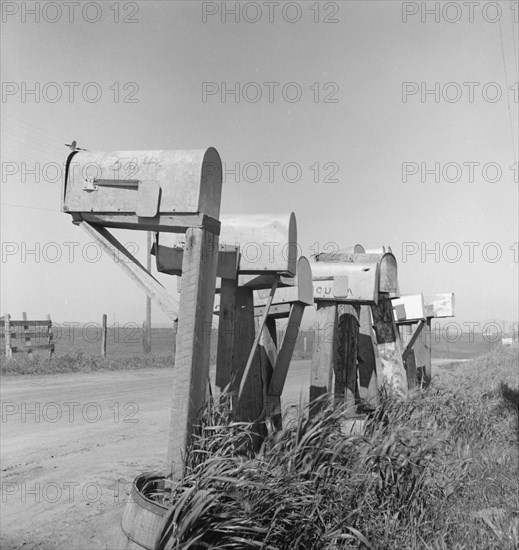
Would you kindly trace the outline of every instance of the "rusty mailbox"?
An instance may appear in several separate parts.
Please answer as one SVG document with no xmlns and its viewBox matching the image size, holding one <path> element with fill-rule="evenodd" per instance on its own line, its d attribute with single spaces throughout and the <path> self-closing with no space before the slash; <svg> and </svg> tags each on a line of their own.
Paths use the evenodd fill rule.
<svg viewBox="0 0 519 550">
<path fill-rule="evenodd" d="M 76 222 L 84 221 L 107 227 L 175 232 L 185 232 L 188 227 L 205 227 L 217 234 L 222 182 L 221 161 L 218 152 L 213 148 L 198 150 L 172 150 L 93 152 L 80 150 L 70 154 L 67 160 L 62 198 L 62 211 L 71 214 Z"/>
</svg>

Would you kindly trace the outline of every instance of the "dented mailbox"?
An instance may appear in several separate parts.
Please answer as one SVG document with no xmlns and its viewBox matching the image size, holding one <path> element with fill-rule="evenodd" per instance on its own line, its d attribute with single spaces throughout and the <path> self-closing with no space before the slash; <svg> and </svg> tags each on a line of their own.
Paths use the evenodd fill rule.
<svg viewBox="0 0 519 550">
<path fill-rule="evenodd" d="M 84 221 L 108 227 L 176 232 L 184 232 L 189 227 L 205 227 L 217 233 L 219 229 L 218 221 L 219 216 L 222 180 L 221 160 L 217 151 L 213 148 L 202 150 L 168 150 L 103 152 L 75 151 L 67 158 L 62 199 L 62 211 L 71 214 L 75 222 Z"/>
<path fill-rule="evenodd" d="M 263 286 L 258 283 L 258 275 L 262 276 L 273 273 L 292 277 L 295 273 L 298 253 L 296 217 L 292 212 L 284 214 L 247 214 L 221 215 L 220 245 L 237 248 L 239 255 L 239 273 L 241 277 L 240 285 L 256 287 Z M 180 276 L 182 269 L 182 257 L 185 237 L 177 235 L 157 235 L 153 252 L 157 258 L 157 271 Z M 265 283 L 267 288 L 271 286 L 272 280 L 267 278 Z"/>
<path fill-rule="evenodd" d="M 335 301 L 345 303 L 368 304 L 377 304 L 379 296 L 380 266 L 377 262 L 363 264 L 344 262 L 316 262 L 311 264 L 315 300 Z"/>
</svg>

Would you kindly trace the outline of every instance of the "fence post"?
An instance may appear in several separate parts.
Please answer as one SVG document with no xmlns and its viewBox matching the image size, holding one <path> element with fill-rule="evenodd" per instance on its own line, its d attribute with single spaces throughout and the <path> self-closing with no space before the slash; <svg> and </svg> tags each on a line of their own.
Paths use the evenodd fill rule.
<svg viewBox="0 0 519 550">
<path fill-rule="evenodd" d="M 47 335 L 48 345 L 52 344 L 52 347 L 49 347 L 49 361 L 52 360 L 53 352 L 54 354 L 53 340 L 52 325 L 51 318 L 50 314 L 47 314 L 47 320 L 49 321 L 49 325 L 47 327 Z"/>
<path fill-rule="evenodd" d="M 107 315 L 103 313 L 102 320 L 102 324 L 101 345 L 101 354 L 103 358 L 106 358 L 107 338 Z"/>
<path fill-rule="evenodd" d="M 10 314 L 6 313 L 4 319 L 4 323 L 5 345 L 5 350 L 6 358 L 11 358 L 12 356 L 11 340 L 10 323 Z"/>
<path fill-rule="evenodd" d="M 23 325 L 25 347 L 27 350 L 28 358 L 31 359 L 33 358 L 31 337 L 30 334 L 31 333 L 27 334 L 29 331 L 29 326 L 26 312 L 22 312 L 22 317 L 23 321 L 28 322 Z"/>
</svg>

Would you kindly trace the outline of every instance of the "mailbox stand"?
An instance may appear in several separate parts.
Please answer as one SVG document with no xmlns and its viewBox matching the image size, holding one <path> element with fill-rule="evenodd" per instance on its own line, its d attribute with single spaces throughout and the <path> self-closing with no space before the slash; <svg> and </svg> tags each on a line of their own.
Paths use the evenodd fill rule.
<svg viewBox="0 0 519 550">
<path fill-rule="evenodd" d="M 281 215 L 232 215 L 222 216 L 221 247 L 218 255 L 217 276 L 221 279 L 217 289 L 220 293 L 220 301 L 215 313 L 220 315 L 216 372 L 216 385 L 223 391 L 229 391 L 233 394 L 232 403 L 236 420 L 255 423 L 258 437 L 253 446 L 258 447 L 264 434 L 263 418 L 277 415 L 279 410 L 273 403 L 279 403 L 295 341 L 291 336 L 299 327 L 305 304 L 300 302 L 300 296 L 294 295 L 291 302 L 281 304 L 289 317 L 290 333 L 278 349 L 275 323 L 276 313 L 279 309 L 277 293 L 299 283 L 299 276 L 294 279 L 297 267 L 303 281 L 305 273 L 309 286 L 310 280 L 308 261 L 300 259 L 297 264 L 297 236 L 295 216 L 291 214 Z M 160 235 L 153 252 L 157 257 L 157 267 L 160 272 L 178 275 L 183 272 L 182 260 L 184 243 L 182 237 Z M 255 297 L 261 307 L 255 307 L 254 291 L 261 292 Z"/>
<path fill-rule="evenodd" d="M 391 299 L 399 295 L 396 260 L 392 253 L 381 250 L 365 253 L 359 244 L 349 249 L 333 253 L 318 254 L 314 266 L 314 289 L 319 291 L 319 279 L 332 278 L 333 282 L 315 295 L 318 306 L 318 321 L 320 332 L 314 353 L 310 393 L 311 399 L 331 391 L 331 370 L 334 365 L 336 371 L 335 390 L 336 397 L 340 395 L 354 408 L 360 397 L 372 406 L 378 405 L 378 379 L 383 380 L 402 396 L 407 394 L 406 375 L 402 358 L 402 346 L 397 328 L 392 317 Z M 348 290 L 342 298 L 336 293 L 342 278 Z M 350 304 L 349 310 L 338 311 L 336 305 L 341 302 Z M 359 388 L 356 390 L 357 360 L 359 361 Z M 334 336 L 326 343 L 326 332 L 331 330 Z M 324 300 L 326 292 L 335 300 Z M 370 277 L 368 271 L 369 265 L 372 269 Z"/>
<path fill-rule="evenodd" d="M 431 319 L 436 318 L 454 317 L 454 294 L 442 294 L 430 295 L 425 297 L 421 294 L 404 296 L 393 302 L 395 320 L 401 335 L 404 347 L 403 357 L 408 375 L 408 381 L 409 389 L 419 386 L 427 386 L 431 381 L 432 372 L 431 365 Z"/>
<path fill-rule="evenodd" d="M 211 324 L 218 252 L 219 216 L 222 177 L 221 160 L 214 148 L 205 150 L 187 151 L 125 151 L 112 153 L 80 151 L 73 152 L 67 159 L 63 192 L 62 211 L 72 214 L 74 223 L 80 225 L 163 310 L 174 321 L 179 318 L 174 370 L 175 374 L 168 453 L 167 473 L 173 476 L 181 475 L 183 455 L 191 443 L 191 437 L 199 415 L 205 404 L 209 365 L 210 340 L 205 336 L 205 328 Z M 183 281 L 179 304 L 137 259 L 106 229 L 111 227 L 127 229 L 175 233 L 185 233 L 186 244 L 182 263 Z"/>
</svg>

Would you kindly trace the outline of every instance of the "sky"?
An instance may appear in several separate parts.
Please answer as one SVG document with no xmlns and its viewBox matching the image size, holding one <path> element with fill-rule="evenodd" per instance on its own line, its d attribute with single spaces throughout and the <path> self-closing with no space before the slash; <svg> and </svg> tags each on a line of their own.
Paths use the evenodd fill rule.
<svg viewBox="0 0 519 550">
<path fill-rule="evenodd" d="M 161 1 L 125 2 L 2 2 L 1 71 L 1 312 L 17 317 L 25 310 L 32 319 L 49 313 L 54 321 L 99 321 L 106 312 L 110 321 L 143 323 L 146 297 L 60 210 L 62 166 L 71 140 L 93 151 L 217 148 L 224 164 L 221 213 L 296 213 L 300 248 L 304 254 L 361 244 L 366 247 L 391 246 L 398 262 L 401 293 L 455 293 L 457 322 L 485 323 L 493 318 L 514 322 L 518 317 L 518 12 L 518 1 L 500 2 L 450 3 L 381 1 L 293 2 L 241 2 L 234 13 L 236 2 Z M 136 231 L 115 231 L 123 243 L 135 243 L 142 261 L 145 253 L 145 233 Z M 157 275 L 172 293 L 178 287 L 173 276 Z M 154 306 L 153 323 L 168 323 L 167 317 Z"/>
</svg>

